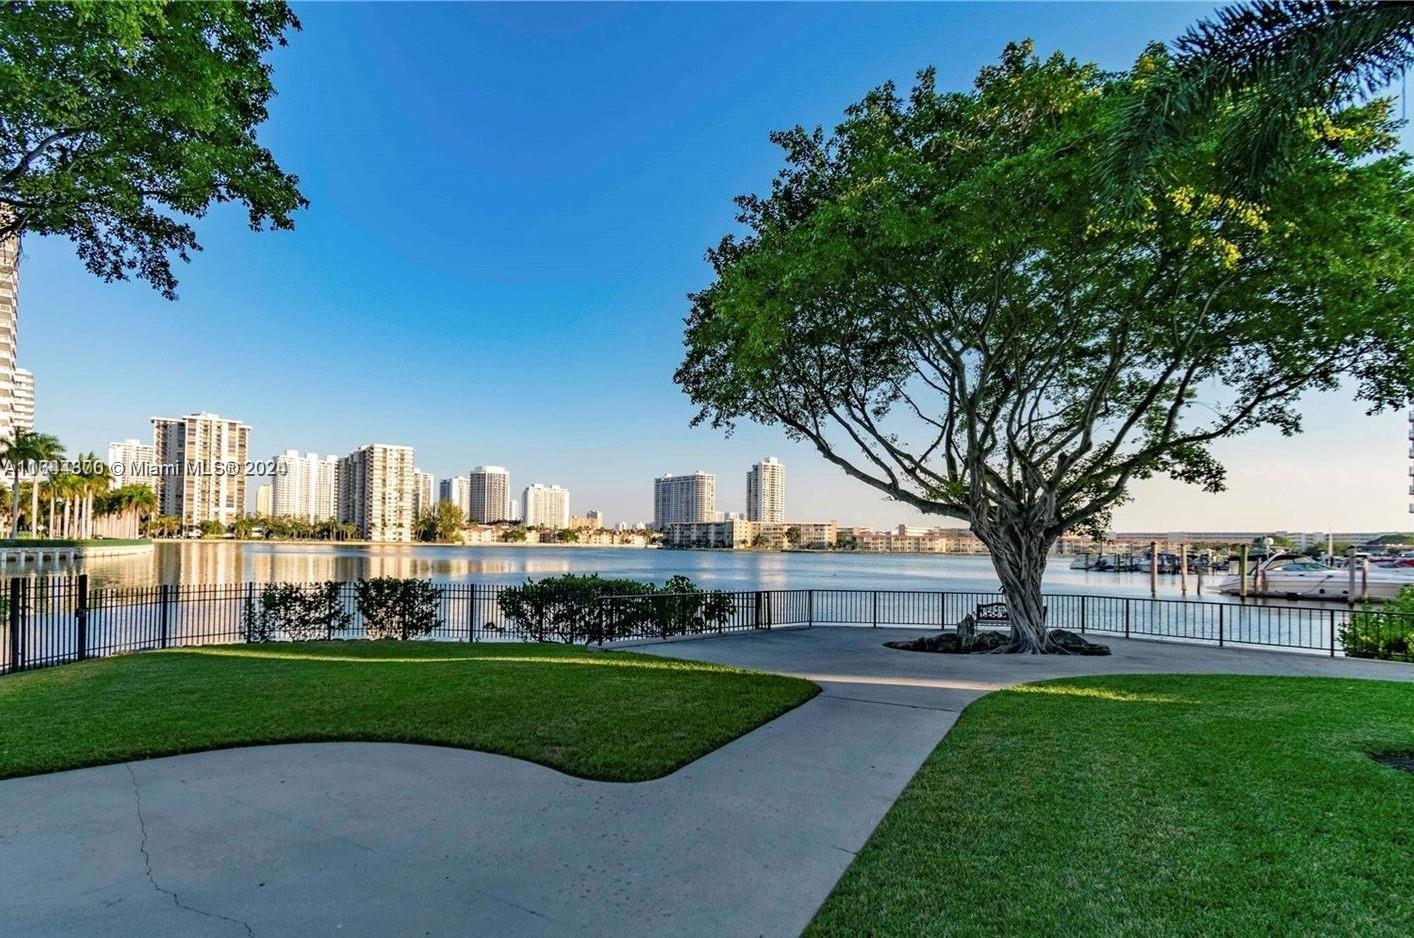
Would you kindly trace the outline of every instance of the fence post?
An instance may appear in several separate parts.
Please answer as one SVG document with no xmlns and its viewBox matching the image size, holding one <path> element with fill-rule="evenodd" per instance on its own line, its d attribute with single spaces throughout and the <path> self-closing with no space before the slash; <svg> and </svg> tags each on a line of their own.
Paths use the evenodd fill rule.
<svg viewBox="0 0 1414 938">
<path fill-rule="evenodd" d="M 872 627 L 877 628 L 878 626 L 878 591 L 876 590 L 872 592 Z"/>
<path fill-rule="evenodd" d="M 20 638 L 22 593 L 22 580 L 18 577 L 12 577 L 10 582 L 8 619 L 9 635 L 9 659 L 11 671 L 18 671 L 23 669 L 23 661 Z"/>
<path fill-rule="evenodd" d="M 814 589 L 807 590 L 807 627 L 813 627 L 814 609 Z"/>
<path fill-rule="evenodd" d="M 1329 610 L 1329 634 L 1330 648 L 1329 653 L 1331 658 L 1335 657 L 1336 651 L 1336 612 L 1333 608 Z"/>
<path fill-rule="evenodd" d="M 763 629 L 763 621 L 764 593 L 759 590 L 754 593 L 754 620 L 753 624 L 756 629 Z"/>
<path fill-rule="evenodd" d="M 252 643 L 252 638 L 251 628 L 253 624 L 252 618 L 254 614 L 254 581 L 246 581 L 244 592 L 245 593 L 241 617 L 241 630 L 243 643 Z"/>
<path fill-rule="evenodd" d="M 478 596 L 476 583 L 472 583 L 470 587 L 470 593 L 468 614 L 467 621 L 467 641 L 472 643 L 475 639 L 475 632 L 477 608 Z"/>
<path fill-rule="evenodd" d="M 1225 610 L 1223 605 L 1218 605 L 1218 643 L 1219 647 L 1223 647 L 1225 639 L 1225 618 L 1224 614 Z"/>
<path fill-rule="evenodd" d="M 79 574 L 77 578 L 75 615 L 76 621 L 76 658 L 81 661 L 86 659 L 88 648 L 88 574 Z"/>
<path fill-rule="evenodd" d="M 1130 636 L 1131 620 L 1131 603 L 1130 599 L 1126 597 L 1124 601 L 1124 636 L 1127 640 Z"/>
<path fill-rule="evenodd" d="M 1083 635 L 1086 632 L 1087 618 L 1086 596 L 1083 593 L 1080 597 L 1080 631 Z"/>
<path fill-rule="evenodd" d="M 170 596 L 171 590 L 170 584 L 162 584 L 159 588 L 160 604 L 159 627 L 159 647 L 165 649 L 168 645 Z"/>
</svg>

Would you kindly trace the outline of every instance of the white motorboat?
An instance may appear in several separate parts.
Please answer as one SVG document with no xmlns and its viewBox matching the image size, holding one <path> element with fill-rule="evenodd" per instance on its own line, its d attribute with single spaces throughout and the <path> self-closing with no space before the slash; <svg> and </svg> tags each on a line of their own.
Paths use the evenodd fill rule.
<svg viewBox="0 0 1414 938">
<path fill-rule="evenodd" d="M 1255 564 L 1248 574 L 1247 594 L 1257 596 L 1278 596 L 1295 599 L 1349 600 L 1352 596 L 1352 571 L 1349 567 L 1337 568 L 1309 557 L 1280 552 Z M 1414 568 L 1386 568 L 1357 566 L 1353 573 L 1353 596 L 1357 601 L 1365 599 L 1382 600 L 1392 599 L 1405 587 L 1414 586 Z M 1241 590 L 1241 574 L 1231 574 L 1220 580 L 1218 591 L 1229 594 L 1239 594 Z"/>
</svg>

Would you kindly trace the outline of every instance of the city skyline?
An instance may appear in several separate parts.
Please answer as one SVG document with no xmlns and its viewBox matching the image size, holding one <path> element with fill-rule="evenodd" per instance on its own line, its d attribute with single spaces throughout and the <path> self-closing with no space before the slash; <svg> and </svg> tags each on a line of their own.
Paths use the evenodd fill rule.
<svg viewBox="0 0 1414 938">
<path fill-rule="evenodd" d="M 265 141 L 303 178 L 312 202 L 293 232 L 251 236 L 235 209 L 218 207 L 197 226 L 208 249 L 180 267 L 182 301 L 170 305 L 143 284 L 106 284 L 83 274 L 68 244 L 38 237 L 23 244 L 22 360 L 41 375 L 37 426 L 81 453 L 133 435 L 148 414 L 201 409 L 242 415 L 252 428 L 252 452 L 347 452 L 358 439 L 399 439 L 416 447 L 422 467 L 439 479 L 462 475 L 472 458 L 497 459 L 520 480 L 557 478 L 617 518 L 648 519 L 645 467 L 701 465 L 718 476 L 721 505 L 745 503 L 743 467 L 773 451 L 791 466 L 791 515 L 853 524 L 948 523 L 886 500 L 775 430 L 743 425 L 733 437 L 688 425 L 693 410 L 670 379 L 679 355 L 684 293 L 708 281 L 701 251 L 731 225 L 731 195 L 765 189 L 780 160 L 766 133 L 798 122 L 832 124 L 844 105 L 887 78 L 907 84 L 918 67 L 938 65 L 940 85 L 961 87 L 1010 40 L 1032 35 L 1043 55 L 1054 49 L 1116 67 L 1129 64 L 1147 40 L 1172 37 L 1209 6 L 1033 7 L 1021 31 L 1015 9 L 941 8 L 711 10 L 576 8 L 554 24 L 515 9 L 309 8 L 303 31 L 273 57 L 279 89 Z M 1407 427 L 1403 413 L 1367 418 L 1348 392 L 1307 398 L 1307 434 L 1290 438 L 1266 430 L 1216 447 L 1229 469 L 1229 493 L 1214 496 L 1164 479 L 1141 482 L 1115 517 L 1116 528 L 1396 529 L 1408 526 Z M 571 368 L 540 367 L 530 380 L 521 361 L 530 350 L 594 349 Z M 697 89 L 677 76 L 722 60 L 740 63 L 725 88 Z M 376 151 L 390 139 L 408 141 L 406 161 L 352 160 L 347 153 Z M 346 363 L 366 359 L 372 345 L 392 382 L 366 382 Z M 544 73 L 531 66 L 533 42 L 554 51 L 558 64 Z M 94 368 L 92 346 L 73 337 L 106 333 L 102 368 Z M 453 146 L 427 142 L 426 128 L 447 126 Z M 183 354 L 153 359 L 154 334 Z M 426 367 L 439 355 L 468 363 L 453 371 Z M 396 50 L 417 41 L 431 46 L 413 61 Z M 438 400 L 472 401 L 468 408 L 427 407 Z M 566 74 L 576 75 L 574 94 L 562 92 Z M 799 40 L 780 48 L 783 28 Z"/>
</svg>

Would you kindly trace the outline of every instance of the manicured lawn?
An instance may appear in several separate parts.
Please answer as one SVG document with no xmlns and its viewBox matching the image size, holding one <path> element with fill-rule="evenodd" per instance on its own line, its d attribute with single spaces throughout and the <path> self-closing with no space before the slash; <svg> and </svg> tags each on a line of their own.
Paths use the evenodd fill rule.
<svg viewBox="0 0 1414 938">
<path fill-rule="evenodd" d="M 993 694 L 974 703 L 921 769 L 822 907 L 809 932 L 816 935 L 1219 934 L 1414 934 L 1414 776 L 1376 763 L 1366 753 L 1414 749 L 1414 684 L 1309 678 L 1128 676 L 1053 681 Z"/>
<path fill-rule="evenodd" d="M 301 643 L 174 649 L 103 659 L 0 678 L 0 778 L 214 748 L 267 743 L 327 740 L 377 740 L 448 745 L 516 756 L 589 779 L 636 781 L 662 776 L 814 696 L 818 689 L 807 681 L 644 655 L 598 652 L 563 646 L 378 642 Z"/>
</svg>

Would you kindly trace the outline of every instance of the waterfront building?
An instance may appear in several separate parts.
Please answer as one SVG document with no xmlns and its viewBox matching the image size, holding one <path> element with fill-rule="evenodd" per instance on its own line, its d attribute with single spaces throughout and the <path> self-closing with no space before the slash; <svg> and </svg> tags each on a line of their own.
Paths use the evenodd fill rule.
<svg viewBox="0 0 1414 938">
<path fill-rule="evenodd" d="M 566 527 L 572 530 L 581 531 L 591 531 L 601 527 L 591 515 L 597 514 L 594 511 L 582 516 L 578 515 L 573 515 L 569 516 Z"/>
<path fill-rule="evenodd" d="M 471 510 L 470 497 L 470 483 L 468 477 L 460 476 L 441 480 L 439 484 L 439 500 L 453 504 L 461 511 L 463 516 L 469 518 Z"/>
<path fill-rule="evenodd" d="M 608 528 L 603 512 L 596 509 L 592 509 L 586 512 L 586 518 L 590 521 L 592 529 Z"/>
<path fill-rule="evenodd" d="M 338 466 L 339 492 L 339 521 L 356 525 L 364 539 L 391 542 L 409 542 L 412 538 L 414 487 L 414 451 L 412 447 L 382 444 L 368 444 L 340 459 Z"/>
<path fill-rule="evenodd" d="M 19 292 L 19 238 L 0 239 L 0 437 L 8 437 L 16 426 L 16 381 L 18 348 Z"/>
<path fill-rule="evenodd" d="M 478 523 L 489 523 L 514 519 L 514 514 L 511 509 L 509 474 L 504 467 L 485 465 L 473 468 L 469 474 L 469 520 Z"/>
<path fill-rule="evenodd" d="M 780 522 L 785 520 L 784 497 L 784 466 L 774 457 L 769 457 L 751 467 L 747 475 L 746 486 L 746 515 L 748 520 L 762 522 Z"/>
<path fill-rule="evenodd" d="M 838 527 L 835 521 L 811 523 L 795 523 L 787 526 L 788 540 L 790 529 L 795 529 L 796 535 L 794 546 L 809 549 L 832 549 L 836 544 L 838 533 Z"/>
<path fill-rule="evenodd" d="M 228 525 L 245 514 L 246 494 L 246 466 L 248 458 L 250 427 L 238 420 L 223 418 L 213 413 L 201 412 L 177 418 L 152 417 L 154 457 L 158 467 L 157 477 L 158 513 L 178 517 L 185 526 L 195 526 L 206 520 Z"/>
<path fill-rule="evenodd" d="M 654 479 L 654 527 L 662 532 L 671 524 L 710 523 L 715 520 L 716 506 L 715 501 L 716 489 L 715 476 L 700 470 L 692 474 L 680 476 L 666 475 Z"/>
<path fill-rule="evenodd" d="M 525 524 L 529 527 L 546 527 L 560 529 L 569 527 L 569 492 L 558 485 L 546 486 L 535 482 L 523 491 L 523 500 L 525 515 Z"/>
<path fill-rule="evenodd" d="M 265 483 L 258 486 L 256 493 L 256 507 L 255 512 L 257 516 L 267 518 L 274 514 L 273 505 L 273 483 Z"/>
<path fill-rule="evenodd" d="M 522 521 L 523 517 L 521 509 L 521 501 L 513 499 L 509 504 L 509 520 L 518 523 Z"/>
<path fill-rule="evenodd" d="M 272 459 L 273 477 L 272 513 L 277 516 L 288 517 L 317 522 L 336 518 L 338 509 L 338 457 L 329 455 L 322 458 L 313 453 L 300 454 L 298 450 L 290 449 Z"/>
<path fill-rule="evenodd" d="M 425 510 L 433 507 L 435 503 L 434 495 L 435 485 L 435 479 L 433 475 L 420 469 L 414 468 L 413 475 L 414 479 L 413 496 L 413 513 L 415 518 Z"/>
<path fill-rule="evenodd" d="M 109 443 L 107 449 L 107 464 L 110 468 L 111 476 L 110 488 L 116 488 L 128 485 L 145 485 L 157 491 L 157 471 L 155 450 L 153 446 L 134 438 Z"/>
<path fill-rule="evenodd" d="M 35 386 L 33 373 L 26 369 L 16 368 L 14 372 L 13 389 L 13 407 L 12 428 L 34 431 L 35 423 Z"/>
</svg>

